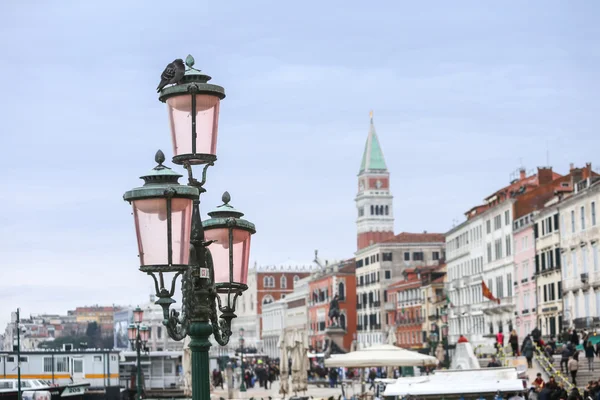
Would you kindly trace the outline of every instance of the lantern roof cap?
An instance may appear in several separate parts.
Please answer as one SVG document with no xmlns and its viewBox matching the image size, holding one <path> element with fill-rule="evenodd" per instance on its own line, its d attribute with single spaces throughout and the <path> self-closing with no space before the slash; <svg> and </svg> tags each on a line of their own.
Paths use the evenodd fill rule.
<svg viewBox="0 0 600 400">
<path fill-rule="evenodd" d="M 247 220 L 241 218 L 244 214 L 229 204 L 231 197 L 228 192 L 224 192 L 222 198 L 223 204 L 208 213 L 211 218 L 202 222 L 204 228 L 226 227 L 232 225 L 239 228 L 255 233 L 255 225 Z"/>
<path fill-rule="evenodd" d="M 208 215 L 214 218 L 225 218 L 229 217 L 240 218 L 245 214 L 240 211 L 236 209 L 228 203 L 232 200 L 230 195 L 227 191 L 223 193 L 222 198 L 223 204 L 217 207 L 213 210 L 207 213 Z"/>
<path fill-rule="evenodd" d="M 168 167 L 163 165 L 165 158 L 164 153 L 159 149 L 155 156 L 155 161 L 159 164 L 146 174 L 140 177 L 145 182 L 143 186 L 127 191 L 124 195 L 124 200 L 131 201 L 150 198 L 179 197 L 197 199 L 199 195 L 199 190 L 195 187 L 178 184 L 178 180 L 182 175 L 172 170 Z"/>
<path fill-rule="evenodd" d="M 187 55 L 185 62 L 187 68 L 181 80 L 175 84 L 164 88 L 160 91 L 159 98 L 160 102 L 165 102 L 168 98 L 180 95 L 196 93 L 197 94 L 207 94 L 219 97 L 222 100 L 225 96 L 225 91 L 223 87 L 208 83 L 213 78 L 200 70 L 193 67 L 195 63 L 194 59 L 191 55 Z"/>
</svg>

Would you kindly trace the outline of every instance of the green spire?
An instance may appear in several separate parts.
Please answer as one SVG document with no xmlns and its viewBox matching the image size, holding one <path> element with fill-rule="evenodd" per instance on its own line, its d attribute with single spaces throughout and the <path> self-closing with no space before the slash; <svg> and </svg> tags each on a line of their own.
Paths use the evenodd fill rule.
<svg viewBox="0 0 600 400">
<path fill-rule="evenodd" d="M 387 169 L 384 158 L 375 129 L 373 121 L 373 113 L 371 110 L 370 117 L 370 125 L 369 132 L 366 143 L 359 172 L 359 174 L 368 171 L 386 171 Z"/>
</svg>

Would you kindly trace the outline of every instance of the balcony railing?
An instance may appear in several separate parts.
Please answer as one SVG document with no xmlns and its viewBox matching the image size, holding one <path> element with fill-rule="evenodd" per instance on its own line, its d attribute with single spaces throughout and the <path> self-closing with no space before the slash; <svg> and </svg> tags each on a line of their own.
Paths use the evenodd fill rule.
<svg viewBox="0 0 600 400">
<path fill-rule="evenodd" d="M 374 301 L 373 304 L 374 307 L 379 307 L 381 306 L 381 302 L 379 301 Z"/>
<path fill-rule="evenodd" d="M 392 311 L 396 310 L 396 304 L 393 302 L 385 302 L 385 303 L 384 307 L 385 311 Z"/>
<path fill-rule="evenodd" d="M 494 301 L 490 301 L 484 304 L 483 309 L 484 314 L 496 314 L 504 312 L 509 312 L 513 310 L 515 306 L 515 301 L 514 297 L 510 296 L 511 297 L 504 297 L 500 299 L 500 304 Z"/>
</svg>

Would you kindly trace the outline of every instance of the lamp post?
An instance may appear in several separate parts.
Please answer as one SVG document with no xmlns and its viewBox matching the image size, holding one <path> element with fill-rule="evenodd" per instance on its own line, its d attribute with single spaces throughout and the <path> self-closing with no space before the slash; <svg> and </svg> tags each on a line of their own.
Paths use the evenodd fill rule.
<svg viewBox="0 0 600 400">
<path fill-rule="evenodd" d="M 449 337 L 448 332 L 449 334 L 448 323 L 448 306 L 446 305 L 441 311 L 441 317 L 442 325 L 440 333 L 441 333 L 441 338 L 443 345 L 445 349 L 445 362 L 448 369 L 450 367 L 449 344 Z"/>
<path fill-rule="evenodd" d="M 239 337 L 240 351 L 240 361 L 241 377 L 240 392 L 246 392 L 245 382 L 244 378 L 245 372 L 243 365 L 244 347 L 245 342 L 244 335 L 244 329 L 242 326 L 239 331 L 240 339 Z"/>
<path fill-rule="evenodd" d="M 217 161 L 216 150 L 220 101 L 226 96 L 223 87 L 207 83 L 211 77 L 194 68 L 194 59 L 189 55 L 186 59 L 187 70 L 179 83 L 162 89 L 158 99 L 167 104 L 174 154 L 173 163 L 184 167 L 188 175 L 188 185 L 178 184 L 179 174 L 163 165 L 165 158 L 161 151 L 157 152 L 155 159 L 158 164 L 152 171 L 141 177 L 145 182 L 144 186 L 125 192 L 124 199 L 132 204 L 140 258 L 140 270 L 153 278 L 158 304 L 163 308 L 163 322 L 171 339 L 181 340 L 189 335 L 192 355 L 192 400 L 210 400 L 209 362 L 210 334 L 222 347 L 228 344 L 231 333 L 231 322 L 235 317 L 236 300 L 246 290 L 251 235 L 255 233 L 254 224 L 242 218 L 243 214 L 230 205 L 230 195 L 226 192 L 222 195 L 223 205 L 208 213 L 210 218 L 202 222 L 200 215 L 200 194 L 206 191 L 204 187 L 208 167 Z M 181 276 L 182 304 L 181 313 L 169 309 L 174 300 L 175 284 Z M 193 177 L 193 166 L 203 166 L 200 180 Z"/>
<path fill-rule="evenodd" d="M 142 400 L 142 380 L 141 357 L 141 350 L 147 351 L 146 345 L 149 339 L 150 332 L 147 326 L 142 325 L 143 317 L 143 310 L 138 306 L 133 312 L 133 319 L 134 323 L 130 324 L 128 328 L 128 338 L 132 347 L 136 352 L 137 371 L 136 382 L 137 395 L 136 400 Z"/>
</svg>

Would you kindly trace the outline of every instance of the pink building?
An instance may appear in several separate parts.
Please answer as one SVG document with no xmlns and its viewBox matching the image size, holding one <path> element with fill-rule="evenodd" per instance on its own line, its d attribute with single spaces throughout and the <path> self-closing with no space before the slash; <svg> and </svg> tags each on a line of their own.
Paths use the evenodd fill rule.
<svg viewBox="0 0 600 400">
<path fill-rule="evenodd" d="M 536 256 L 533 222 L 533 213 L 524 215 L 515 215 L 514 226 L 514 258 L 515 270 L 514 291 L 516 298 L 516 329 L 520 341 L 536 327 L 536 292 L 535 269 L 535 254 Z"/>
</svg>

